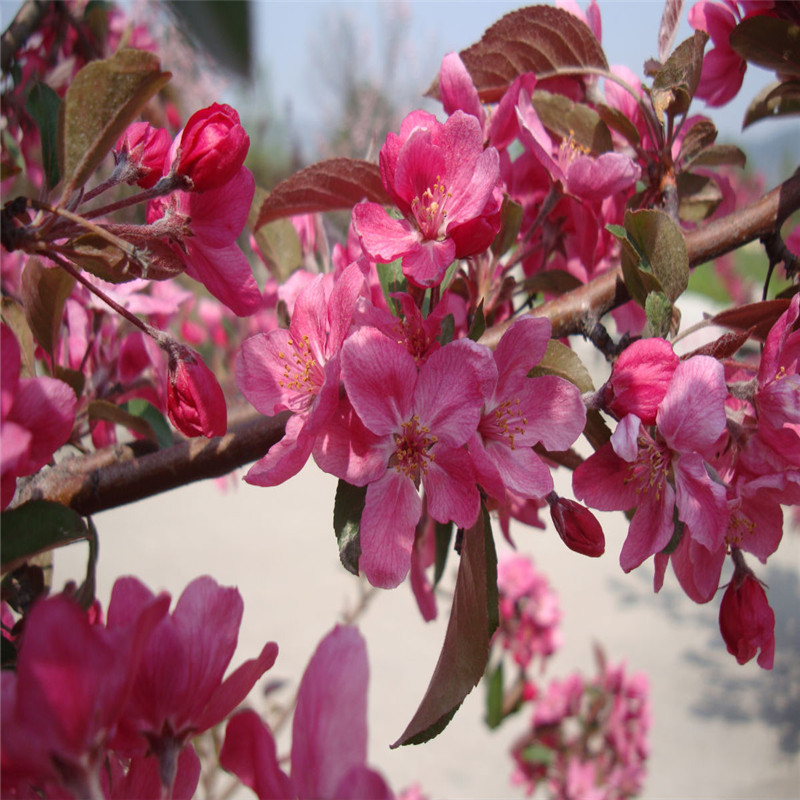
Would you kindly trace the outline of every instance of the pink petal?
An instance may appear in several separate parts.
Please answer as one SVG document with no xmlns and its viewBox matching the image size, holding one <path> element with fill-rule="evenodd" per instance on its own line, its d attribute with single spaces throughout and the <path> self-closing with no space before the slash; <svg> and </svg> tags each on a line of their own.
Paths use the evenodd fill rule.
<svg viewBox="0 0 800 800">
<path fill-rule="evenodd" d="M 580 435 L 584 428 L 586 419 L 586 411 L 580 392 L 576 386 L 567 380 L 553 375 L 546 375 L 524 380 L 523 391 L 520 395 L 520 412 L 527 420 L 526 431 L 518 440 L 520 445 L 540 443 L 547 449 L 553 451 L 567 450 Z"/>
<path fill-rule="evenodd" d="M 695 541 L 686 530 L 678 547 L 672 555 L 671 559 L 674 571 L 682 587 L 688 596 L 696 603 L 705 603 L 710 601 L 715 595 L 719 587 L 721 572 L 725 559 L 727 549 L 724 544 L 714 551 L 710 551 Z"/>
<path fill-rule="evenodd" d="M 728 507 L 725 487 L 712 481 L 706 472 L 703 460 L 698 454 L 682 454 L 674 464 L 676 495 L 679 517 L 688 527 L 691 537 L 710 551 L 716 551 L 723 543 L 728 524 Z"/>
<path fill-rule="evenodd" d="M 220 187 L 202 192 L 190 192 L 183 195 L 181 204 L 192 221 L 192 231 L 204 246 L 212 248 L 226 247 L 234 243 L 245 227 L 255 191 L 255 180 L 253 174 L 243 166 L 232 180 Z M 220 213 L 221 208 L 225 208 L 225 213 Z"/>
<path fill-rule="evenodd" d="M 329 359 L 340 350 L 343 342 L 351 326 L 356 300 L 362 291 L 365 281 L 358 263 L 354 262 L 346 267 L 336 280 L 328 304 L 328 314 L 330 330 L 326 347 L 326 355 Z"/>
<path fill-rule="evenodd" d="M 403 255 L 402 268 L 404 276 L 413 284 L 419 287 L 426 288 L 440 284 L 448 268 L 455 258 L 455 244 L 452 239 L 448 238 L 441 241 L 435 240 L 418 242 Z"/>
<path fill-rule="evenodd" d="M 499 377 L 498 391 L 502 392 L 503 382 L 510 376 L 527 375 L 534 366 L 539 363 L 545 354 L 551 331 L 549 319 L 526 316 L 515 321 L 506 331 L 501 338 L 494 353 L 494 357 Z"/>
<path fill-rule="evenodd" d="M 338 800 L 394 800 L 395 795 L 380 773 L 365 766 L 357 766 L 350 770 L 340 782 L 337 787 L 333 796 Z"/>
<path fill-rule="evenodd" d="M 449 115 L 459 109 L 477 118 L 480 124 L 484 124 L 485 112 L 479 98 L 477 90 L 458 53 L 452 52 L 444 56 L 441 64 L 439 80 L 440 95 L 445 112 Z"/>
<path fill-rule="evenodd" d="M 365 252 L 375 261 L 388 263 L 409 252 L 419 244 L 421 234 L 408 221 L 391 218 L 381 206 L 375 203 L 364 202 L 356 205 L 353 209 L 353 224 Z"/>
<path fill-rule="evenodd" d="M 267 454 L 254 464 L 243 479 L 250 484 L 262 486 L 274 486 L 279 485 L 300 472 L 310 456 L 316 436 L 307 434 L 304 429 L 305 418 L 294 414 L 287 422 L 284 436 L 280 441 L 271 447 Z"/>
<path fill-rule="evenodd" d="M 522 446 L 512 449 L 502 443 L 490 441 L 487 445 L 487 452 L 497 467 L 506 488 L 525 498 L 542 498 L 553 490 L 553 480 L 549 470 L 538 455 L 530 447 Z"/>
<path fill-rule="evenodd" d="M 339 783 L 351 770 L 365 765 L 367 753 L 367 690 L 369 677 L 366 644 L 356 628 L 338 626 L 322 640 L 307 666 L 299 687 L 292 732 L 291 772 L 300 798 L 334 798 Z"/>
<path fill-rule="evenodd" d="M 573 474 L 573 490 L 576 498 L 585 501 L 587 505 L 599 510 L 625 510 L 635 507 L 639 501 L 639 495 L 633 482 L 626 482 L 625 477 L 630 464 L 618 456 L 610 443 L 606 443 L 591 456 L 578 466 Z"/>
<path fill-rule="evenodd" d="M 480 497 L 476 484 L 476 477 L 470 460 L 464 448 L 452 449 L 439 444 L 434 449 L 435 459 L 429 463 L 427 472 L 422 479 L 428 498 L 428 509 L 431 516 L 439 522 L 448 522 L 452 520 L 458 527 L 469 528 L 474 524 L 480 511 Z"/>
<path fill-rule="evenodd" d="M 234 715 L 227 725 L 223 744 L 219 757 L 220 766 L 232 773 L 246 786 L 253 790 L 260 800 L 283 800 L 297 796 L 294 785 L 289 777 L 279 767 L 275 742 L 271 733 L 254 711 L 246 710 Z"/>
<path fill-rule="evenodd" d="M 675 494 L 671 486 L 665 482 L 659 491 L 652 491 L 644 494 L 630 524 L 627 536 L 620 554 L 620 565 L 624 571 L 628 572 L 637 567 L 652 555 L 664 549 L 670 541 L 674 531 L 673 518 L 673 510 L 675 502 Z"/>
<path fill-rule="evenodd" d="M 368 485 L 360 529 L 361 554 L 359 567 L 372 585 L 381 588 L 393 588 L 401 583 L 410 569 L 410 558 L 413 545 L 415 528 L 421 516 L 422 504 L 413 482 L 403 474 L 394 469 L 389 469 L 381 479 Z"/>
</svg>

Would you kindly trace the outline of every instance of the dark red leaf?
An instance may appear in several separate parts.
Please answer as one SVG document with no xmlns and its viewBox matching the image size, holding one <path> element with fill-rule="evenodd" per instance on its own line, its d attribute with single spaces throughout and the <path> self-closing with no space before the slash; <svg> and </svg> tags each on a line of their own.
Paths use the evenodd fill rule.
<svg viewBox="0 0 800 800">
<path fill-rule="evenodd" d="M 790 301 L 786 299 L 775 299 L 753 303 L 731 309 L 718 313 L 710 320 L 718 325 L 739 330 L 752 330 L 752 337 L 761 341 L 765 340 L 768 333 L 777 320 L 787 309 Z"/>
<path fill-rule="evenodd" d="M 349 209 L 362 200 L 366 200 L 386 205 L 392 202 L 382 183 L 378 166 L 366 161 L 348 158 L 332 158 L 312 165 L 296 173 L 277 185 L 262 204 L 254 229 L 258 229 L 267 223 L 280 218 L 306 213 Z"/>
<path fill-rule="evenodd" d="M 753 334 L 755 328 L 751 328 L 738 332 L 733 332 L 725 333 L 717 339 L 700 347 L 683 357 L 684 360 L 697 355 L 707 355 L 716 358 L 720 360 L 729 358 L 735 354 Z"/>
</svg>

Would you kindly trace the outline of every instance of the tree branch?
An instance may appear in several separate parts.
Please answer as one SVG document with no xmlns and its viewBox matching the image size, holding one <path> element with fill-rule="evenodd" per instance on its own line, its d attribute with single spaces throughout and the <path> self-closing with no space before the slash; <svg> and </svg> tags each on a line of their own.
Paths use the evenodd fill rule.
<svg viewBox="0 0 800 800">
<path fill-rule="evenodd" d="M 221 476 L 261 457 L 283 436 L 287 413 L 268 419 L 251 410 L 238 422 L 232 419 L 227 436 L 210 440 L 187 440 L 166 449 L 137 457 L 133 446 L 120 446 L 69 459 L 34 476 L 21 489 L 14 505 L 33 499 L 47 499 L 60 502 L 85 515 L 115 507 L 202 479 Z M 789 215 L 800 208 L 800 175 L 799 171 L 788 180 L 752 204 L 685 234 L 690 266 L 695 266 L 776 231 Z M 530 314 L 550 318 L 555 338 L 584 331 L 588 322 L 595 322 L 606 313 L 629 299 L 619 267 L 594 279 L 587 284 L 533 309 Z M 491 328 L 480 340 L 494 348 L 510 322 Z"/>
<path fill-rule="evenodd" d="M 50 0 L 26 0 L 11 23 L 3 34 L 0 40 L 0 65 L 3 75 L 7 72 L 16 53 L 24 44 L 32 33 L 37 29 L 50 4 Z"/>
</svg>

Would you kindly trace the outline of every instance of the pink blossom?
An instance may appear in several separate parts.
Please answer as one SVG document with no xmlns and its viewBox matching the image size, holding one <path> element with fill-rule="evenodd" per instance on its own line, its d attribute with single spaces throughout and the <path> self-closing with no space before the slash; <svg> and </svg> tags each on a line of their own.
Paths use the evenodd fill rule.
<svg viewBox="0 0 800 800">
<path fill-rule="evenodd" d="M 373 585 L 388 589 L 399 584 L 408 572 L 415 528 L 423 511 L 417 489 L 421 482 L 425 487 L 430 515 L 439 522 L 453 522 L 466 529 L 475 522 L 481 505 L 472 464 L 463 446 L 477 428 L 483 396 L 475 364 L 483 357 L 482 348 L 467 340 L 460 340 L 435 351 L 418 371 L 412 354 L 375 329 L 364 328 L 351 335 L 342 348 L 342 376 L 348 399 L 343 400 L 314 449 L 314 457 L 321 468 L 356 486 L 368 486 L 360 530 L 361 554 L 360 567 Z"/>
<path fill-rule="evenodd" d="M 260 800 L 275 798 L 374 800 L 393 797 L 392 792 L 381 775 L 367 766 L 367 692 L 369 672 L 365 642 L 356 628 L 338 626 L 322 640 L 307 666 L 299 687 L 292 729 L 291 778 L 280 769 L 273 735 L 253 711 L 242 711 L 228 722 L 219 763 L 255 792 Z"/>
<path fill-rule="evenodd" d="M 114 148 L 114 156 L 120 181 L 137 185 L 146 189 L 153 187 L 164 172 L 164 163 L 172 143 L 172 139 L 166 129 L 155 127 L 146 122 L 135 122 L 129 126 Z"/>
<path fill-rule="evenodd" d="M 179 431 L 190 437 L 203 436 L 210 438 L 224 435 L 227 429 L 227 409 L 223 392 L 215 376 L 205 364 L 198 354 L 184 346 L 177 346 L 170 349 L 170 357 L 167 381 L 167 408 L 170 419 Z"/>
<path fill-rule="evenodd" d="M 363 277 L 356 263 L 346 269 L 335 283 L 327 299 L 323 275 L 316 277 L 298 295 L 289 330 L 278 329 L 249 338 L 243 344 L 236 363 L 236 383 L 243 395 L 262 414 L 270 417 L 286 409 L 292 412 L 283 439 L 249 470 L 245 479 L 251 483 L 264 486 L 277 485 L 297 473 L 307 461 L 319 430 L 334 412 L 339 400 L 339 352 L 351 325 L 354 305 L 363 285 Z"/>
<path fill-rule="evenodd" d="M 75 418 L 76 400 L 75 393 L 66 383 L 50 377 L 20 378 L 21 362 L 20 350 L 16 336 L 4 323 L 0 328 L 0 361 L 2 370 L 0 387 L 0 441 L 2 445 L 2 479 L 0 485 L 0 508 L 6 508 L 15 494 L 17 478 L 34 473 L 49 462 L 54 452 L 68 440 L 72 432 Z"/>
<path fill-rule="evenodd" d="M 184 590 L 171 615 L 164 617 L 150 636 L 113 746 L 120 752 L 135 753 L 147 748 L 158 757 L 162 783 L 169 788 L 174 781 L 178 755 L 190 738 L 220 723 L 246 696 L 255 683 L 274 663 L 278 650 L 274 642 L 267 643 L 258 657 L 244 663 L 223 680 L 223 676 L 235 650 L 244 604 L 237 589 L 221 587 L 208 575 L 194 580 Z M 108 627 L 111 631 L 129 624 L 152 602 L 152 593 L 133 576 L 116 580 L 108 610 Z"/>
<path fill-rule="evenodd" d="M 559 535 L 566 545 L 575 552 L 591 557 L 599 557 L 605 552 L 605 540 L 602 528 L 596 518 L 588 509 L 572 500 L 557 496 L 551 500 L 552 492 L 547 498 L 550 505 L 551 517 Z"/>
<path fill-rule="evenodd" d="M 406 117 L 401 126 L 400 134 L 389 133 L 380 155 L 382 181 L 404 217 L 400 220 L 390 217 L 379 204 L 364 202 L 353 208 L 353 221 L 365 252 L 375 261 L 389 262 L 402 257 L 403 274 L 415 285 L 425 287 L 438 285 L 452 261 L 487 249 L 499 229 L 502 195 L 495 193 L 499 178 L 499 158 L 495 148 L 483 149 L 483 136 L 479 120 L 458 110 L 443 124 L 425 112 L 417 111 Z"/>
<path fill-rule="evenodd" d="M 758 653 L 757 663 L 764 669 L 772 669 L 774 660 L 775 643 L 774 632 L 775 618 L 761 583 L 745 565 L 743 560 L 734 555 L 736 566 L 733 577 L 727 588 L 720 604 L 719 621 L 721 633 L 729 653 L 735 656 L 739 664 L 744 664 L 750 660 Z"/>
<path fill-rule="evenodd" d="M 218 189 L 228 184 L 241 169 L 249 148 L 249 138 L 241 125 L 238 113 L 230 105 L 213 103 L 210 107 L 197 111 L 189 119 L 180 136 L 175 174 L 189 178 L 193 191 L 202 192 L 212 189 Z"/>
<path fill-rule="evenodd" d="M 547 449 L 557 451 L 567 449 L 581 433 L 585 424 L 585 409 L 578 388 L 564 379 L 550 374 L 529 379 L 528 373 L 543 358 L 550 335 L 550 322 L 543 318 L 525 317 L 514 322 L 504 334 L 493 354 L 493 376 L 477 431 L 469 441 L 469 451 L 480 483 L 489 495 L 502 501 L 507 489 L 524 498 L 541 498 L 553 490 L 553 482 L 549 470 L 532 448 L 540 442 Z"/>
<path fill-rule="evenodd" d="M 573 476 L 573 487 L 576 497 L 601 510 L 636 509 L 620 557 L 622 568 L 627 572 L 667 546 L 674 532 L 673 509 L 677 506 L 678 519 L 685 523 L 691 536 L 710 551 L 719 547 L 727 529 L 728 513 L 725 488 L 711 480 L 706 470 L 703 455 L 708 453 L 726 428 L 724 404 L 727 395 L 721 363 L 707 356 L 696 356 L 679 364 L 674 373 L 656 413 L 657 430 L 654 439 L 635 414 L 629 414 L 622 419 L 611 439 L 578 467 Z"/>
<path fill-rule="evenodd" d="M 182 263 L 188 275 L 201 283 L 219 300 L 239 316 L 249 316 L 261 306 L 261 295 L 246 257 L 235 242 L 245 226 L 255 190 L 254 178 L 250 171 L 242 167 L 222 186 L 202 192 L 175 191 L 168 196 L 156 198 L 148 203 L 146 216 L 155 236 L 166 236 L 170 244 L 170 254 Z"/>
</svg>

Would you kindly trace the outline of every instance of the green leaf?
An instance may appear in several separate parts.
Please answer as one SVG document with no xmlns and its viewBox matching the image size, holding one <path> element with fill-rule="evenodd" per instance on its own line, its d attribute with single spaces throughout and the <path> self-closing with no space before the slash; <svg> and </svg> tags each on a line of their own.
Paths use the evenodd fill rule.
<svg viewBox="0 0 800 800">
<path fill-rule="evenodd" d="M 667 338 L 670 332 L 672 321 L 673 306 L 665 294 L 658 292 L 650 292 L 647 297 L 644 308 L 647 320 L 647 336 L 652 337 Z"/>
<path fill-rule="evenodd" d="M 394 293 L 403 292 L 407 291 L 407 281 L 402 271 L 402 259 L 398 257 L 395 261 L 384 264 L 378 263 L 376 267 L 380 285 L 389 308 L 395 316 L 399 316 L 400 312 L 399 304 L 390 296 Z"/>
<path fill-rule="evenodd" d="M 433 583 L 434 587 L 438 584 L 444 572 L 447 560 L 450 550 L 450 544 L 452 539 L 453 527 L 453 522 L 443 523 L 435 522 L 435 557 L 434 578 Z"/>
<path fill-rule="evenodd" d="M 549 766 L 554 762 L 555 756 L 554 750 L 544 745 L 538 744 L 531 744 L 524 748 L 521 754 L 521 759 L 527 763 L 545 766 Z"/>
<path fill-rule="evenodd" d="M 61 109 L 59 124 L 59 140 L 60 160 L 65 178 L 64 200 L 85 183 L 129 125 L 135 120 L 148 100 L 168 82 L 171 73 L 161 72 L 159 60 L 153 53 L 131 49 L 120 49 L 110 59 L 91 61 L 78 72 L 66 93 Z"/>
<path fill-rule="evenodd" d="M 449 343 L 453 340 L 455 332 L 455 325 L 454 316 L 452 313 L 446 315 L 441 322 L 440 330 L 440 334 L 437 338 L 441 345 L 443 346 Z"/>
<path fill-rule="evenodd" d="M 703 53 L 709 35 L 702 31 L 695 31 L 693 36 L 678 45 L 654 78 L 651 94 L 654 109 L 660 123 L 664 126 L 664 112 L 673 117 L 686 113 L 697 89 L 702 69 Z"/>
<path fill-rule="evenodd" d="M 547 347 L 544 357 L 529 373 L 530 378 L 545 375 L 554 375 L 564 378 L 577 386 L 582 393 L 594 391 L 594 385 L 587 369 L 576 353 L 570 348 L 559 341 L 552 339 L 547 342 Z"/>
<path fill-rule="evenodd" d="M 691 166 L 712 166 L 729 165 L 742 168 L 746 165 L 746 155 L 741 149 L 734 145 L 726 144 L 719 144 L 707 148 L 700 152 L 689 162 Z"/>
<path fill-rule="evenodd" d="M 334 507 L 333 524 L 339 547 L 339 554 L 341 562 L 346 569 L 356 575 L 359 574 L 359 561 L 361 553 L 360 542 L 360 522 L 364 507 L 367 487 L 356 487 L 340 479 L 337 485 Z"/>
<path fill-rule="evenodd" d="M 634 123 L 621 111 L 604 104 L 599 104 L 596 109 L 599 116 L 608 127 L 616 131 L 621 135 L 634 147 L 638 147 L 640 143 L 640 135 Z"/>
<path fill-rule="evenodd" d="M 32 257 L 27 260 L 21 276 L 21 297 L 26 319 L 30 328 L 39 344 L 52 359 L 54 354 L 63 315 L 64 305 L 74 286 L 75 279 L 59 268 L 46 268 L 38 258 Z"/>
<path fill-rule="evenodd" d="M 760 120 L 776 117 L 800 114 L 800 80 L 781 82 L 773 82 L 763 89 L 753 100 L 746 111 L 742 126 L 744 128 Z"/>
<path fill-rule="evenodd" d="M 503 675 L 503 664 L 502 659 L 497 665 L 490 675 L 487 682 L 486 705 L 486 724 L 491 729 L 496 729 L 502 722 L 504 717 L 503 712 L 504 688 Z"/>
<path fill-rule="evenodd" d="M 486 330 L 486 322 L 483 309 L 483 300 L 481 300 L 475 312 L 470 329 L 468 334 L 468 338 L 477 342 Z"/>
<path fill-rule="evenodd" d="M 27 95 L 26 109 L 35 121 L 40 133 L 43 164 L 47 185 L 50 190 L 57 185 L 60 179 L 60 172 L 58 160 L 58 119 L 61 100 L 57 93 L 49 86 L 41 82 L 36 82 L 31 88 Z"/>
<path fill-rule="evenodd" d="M 730 32 L 729 45 L 745 60 L 767 69 L 773 70 L 783 76 L 791 78 L 800 78 L 800 25 L 781 18 L 762 15 L 756 15 L 743 20 Z"/>
<path fill-rule="evenodd" d="M 439 734 L 447 725 L 467 695 L 482 678 L 488 661 L 490 640 L 498 619 L 497 594 L 496 555 L 487 513 L 484 511 L 473 526 L 465 532 L 451 613 L 441 653 L 427 690 L 417 711 L 402 735 L 392 746 L 424 743 Z"/>
<path fill-rule="evenodd" d="M 160 447 L 159 437 L 150 421 L 144 415 L 131 413 L 125 408 L 127 404 L 119 405 L 103 400 L 91 400 L 88 405 L 87 412 L 90 421 L 101 420 L 124 427 L 141 437 L 147 439 Z"/>
<path fill-rule="evenodd" d="M 154 406 L 146 400 L 139 398 L 134 398 L 118 406 L 125 412 L 135 418 L 139 418 L 148 423 L 153 432 L 155 442 L 161 450 L 174 445 L 174 439 L 172 430 L 163 414 Z"/>
<path fill-rule="evenodd" d="M 666 296 L 673 302 L 681 295 L 688 285 L 689 271 L 688 255 L 685 240 L 679 226 L 666 214 L 660 210 L 627 211 L 625 215 L 625 227 L 631 240 L 635 245 L 639 253 L 643 254 L 649 267 L 660 283 Z"/>
<path fill-rule="evenodd" d="M 0 516 L 0 540 L 2 544 L 2 571 L 7 572 L 16 568 L 35 555 L 89 537 L 89 532 L 81 516 L 71 509 L 58 503 L 44 500 L 32 500 L 14 509 L 2 512 Z"/>
<path fill-rule="evenodd" d="M 563 95 L 551 93 L 540 89 L 533 91 L 532 103 L 544 126 L 565 140 L 569 139 L 596 156 L 613 150 L 613 143 L 608 127 L 595 110 L 586 105 L 574 102 Z"/>
<path fill-rule="evenodd" d="M 676 178 L 679 200 L 679 216 L 682 221 L 691 222 L 701 222 L 714 212 L 722 200 L 722 193 L 716 181 L 709 177 L 688 172 L 681 172 Z"/>
<path fill-rule="evenodd" d="M 504 195 L 501 211 L 501 227 L 491 246 L 492 253 L 498 257 L 506 253 L 516 243 L 523 219 L 523 207 L 511 199 L 508 195 Z"/>
</svg>

